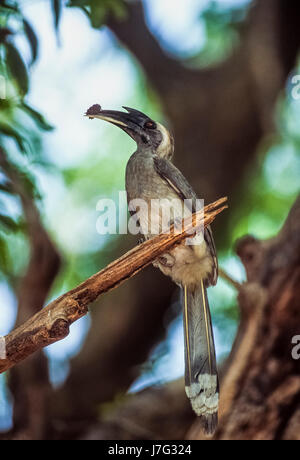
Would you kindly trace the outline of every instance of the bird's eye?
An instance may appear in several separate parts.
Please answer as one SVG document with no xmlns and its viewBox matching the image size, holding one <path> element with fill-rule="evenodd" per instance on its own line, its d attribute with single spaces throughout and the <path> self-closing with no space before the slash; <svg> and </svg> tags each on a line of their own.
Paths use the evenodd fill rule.
<svg viewBox="0 0 300 460">
<path fill-rule="evenodd" d="M 145 124 L 145 128 L 150 129 L 154 129 L 156 128 L 156 124 L 155 123 L 151 121 L 147 121 Z"/>
</svg>

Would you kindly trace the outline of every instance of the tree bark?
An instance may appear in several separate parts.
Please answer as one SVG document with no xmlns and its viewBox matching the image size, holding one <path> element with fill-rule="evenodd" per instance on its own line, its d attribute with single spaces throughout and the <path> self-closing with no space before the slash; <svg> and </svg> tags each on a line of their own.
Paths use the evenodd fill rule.
<svg viewBox="0 0 300 460">
<path fill-rule="evenodd" d="M 221 423 L 215 439 L 242 439 L 259 440 L 300 439 L 300 371 L 299 360 L 292 359 L 293 337 L 299 335 L 300 277 L 300 198 L 299 196 L 278 236 L 266 241 L 259 241 L 251 237 L 247 237 L 238 242 L 237 251 L 246 269 L 248 280 L 239 293 L 239 303 L 241 314 L 240 330 L 228 366 L 221 390 Z"/>
</svg>

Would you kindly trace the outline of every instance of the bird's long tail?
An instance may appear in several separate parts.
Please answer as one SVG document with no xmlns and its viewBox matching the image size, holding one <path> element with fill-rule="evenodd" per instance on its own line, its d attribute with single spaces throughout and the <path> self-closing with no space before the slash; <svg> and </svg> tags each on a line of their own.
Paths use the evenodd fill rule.
<svg viewBox="0 0 300 460">
<path fill-rule="evenodd" d="M 185 344 L 185 385 L 186 393 L 196 414 L 202 417 L 203 425 L 204 429 L 207 434 L 213 434 L 217 426 L 218 420 L 218 410 L 219 390 L 215 350 L 211 319 L 206 290 L 203 280 L 194 290 L 183 286 L 183 313 Z"/>
</svg>

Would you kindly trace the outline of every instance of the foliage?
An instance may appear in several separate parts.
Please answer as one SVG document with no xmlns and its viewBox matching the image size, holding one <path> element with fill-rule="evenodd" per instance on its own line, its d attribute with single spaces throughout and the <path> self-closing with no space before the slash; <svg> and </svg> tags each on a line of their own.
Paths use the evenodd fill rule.
<svg viewBox="0 0 300 460">
<path fill-rule="evenodd" d="M 6 0 L 0 0 L 0 77 L 0 147 L 5 149 L 9 163 L 20 175 L 21 179 L 25 184 L 30 195 L 35 199 L 39 199 L 40 195 L 35 178 L 31 171 L 33 163 L 38 164 L 44 168 L 49 166 L 42 150 L 42 133 L 51 131 L 53 127 L 49 124 L 43 115 L 28 103 L 27 98 L 30 88 L 30 72 L 39 57 L 39 39 L 29 20 L 23 15 L 20 1 Z M 15 259 L 16 248 L 24 248 L 26 237 L 26 231 L 23 220 L 21 207 L 17 195 L 14 191 L 4 169 L 0 167 L 0 277 L 5 276 L 8 281 L 12 281 L 10 274 L 17 271 L 13 269 L 11 261 Z M 122 18 L 126 12 L 124 0 L 72 0 L 66 6 L 80 8 L 89 17 L 92 27 L 98 28 L 104 24 L 109 14 L 112 13 Z M 62 0 L 48 0 L 52 11 L 54 29 L 58 32 L 64 6 Z M 29 45 L 31 56 L 27 63 L 22 49 L 18 46 L 20 42 L 20 37 Z M 75 274 L 71 281 L 77 280 L 79 275 Z"/>
<path fill-rule="evenodd" d="M 212 1 L 204 12 L 202 12 L 200 20 L 202 21 L 205 27 L 206 40 L 204 46 L 197 55 L 190 59 L 190 64 L 194 66 L 207 67 L 215 64 L 226 59 L 239 42 L 240 35 L 243 29 L 244 22 L 248 12 L 248 5 L 244 6 L 236 5 L 229 8 L 221 5 L 217 1 Z"/>
<path fill-rule="evenodd" d="M 78 7 L 87 15 L 91 22 L 92 27 L 99 28 L 105 24 L 108 18 L 109 14 L 114 14 L 118 18 L 123 20 L 126 15 L 126 3 L 122 0 L 101 0 L 103 1 L 95 0 L 70 0 L 67 6 L 72 7 Z"/>
<path fill-rule="evenodd" d="M 33 175 L 30 171 L 30 163 L 35 162 L 45 163 L 41 151 L 41 133 L 53 129 L 41 113 L 31 107 L 26 100 L 30 87 L 30 79 L 29 74 L 31 66 L 37 61 L 39 48 L 37 36 L 29 21 L 24 16 L 17 2 L 8 1 L 0 2 L 0 73 L 1 77 L 0 120 L 0 141 L 1 155 L 7 156 L 5 163 L 1 162 L 0 173 L 0 277 L 4 276 L 12 283 L 14 279 L 13 274 L 17 275 L 16 268 L 19 264 L 13 264 L 17 248 L 24 248 L 26 232 L 18 195 L 7 171 L 12 168 L 22 183 L 28 195 L 34 199 L 38 199 L 40 195 Z M 16 44 L 16 39 L 21 36 L 28 43 L 31 53 L 31 60 L 27 63 L 21 51 Z"/>
</svg>

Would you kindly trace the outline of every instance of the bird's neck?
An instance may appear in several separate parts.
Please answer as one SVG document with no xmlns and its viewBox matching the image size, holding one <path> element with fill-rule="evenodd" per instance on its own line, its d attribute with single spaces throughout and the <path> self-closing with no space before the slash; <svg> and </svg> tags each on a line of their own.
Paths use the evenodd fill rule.
<svg viewBox="0 0 300 460">
<path fill-rule="evenodd" d="M 174 152 L 174 141 L 173 137 L 169 131 L 162 125 L 158 122 L 157 126 L 160 131 L 162 135 L 162 141 L 158 147 L 156 151 L 156 154 L 161 157 L 166 159 L 171 160 Z"/>
</svg>

